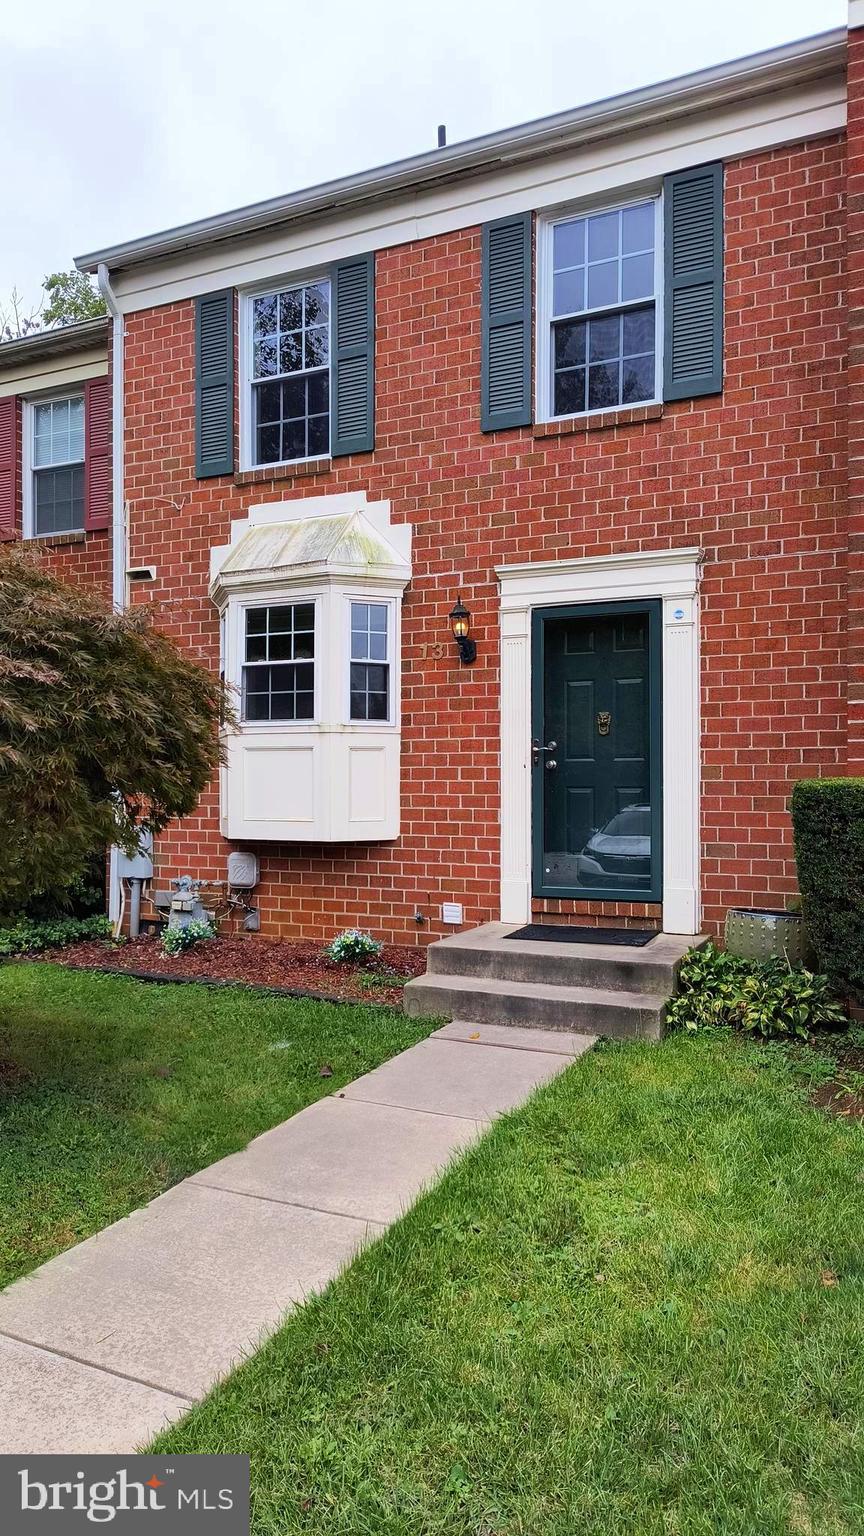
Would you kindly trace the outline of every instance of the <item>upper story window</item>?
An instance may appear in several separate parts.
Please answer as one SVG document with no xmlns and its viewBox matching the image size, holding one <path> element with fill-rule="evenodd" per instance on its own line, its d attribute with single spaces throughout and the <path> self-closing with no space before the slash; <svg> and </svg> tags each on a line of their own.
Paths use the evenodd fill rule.
<svg viewBox="0 0 864 1536">
<path fill-rule="evenodd" d="M 29 484 L 24 491 L 30 505 L 32 530 L 36 536 L 83 530 L 85 523 L 85 494 L 84 471 L 85 445 L 85 414 L 83 393 L 34 402 L 29 407 Z"/>
<path fill-rule="evenodd" d="M 602 410 L 654 400 L 658 397 L 658 246 L 658 199 L 651 199 L 613 209 L 554 221 L 548 228 L 546 290 L 549 295 L 547 315 L 541 317 L 541 375 L 547 379 L 546 415 L 554 417 Z"/>
<path fill-rule="evenodd" d="M 323 280 L 253 297 L 251 305 L 252 462 L 256 465 L 296 461 L 329 453 L 330 366 L 330 282 Z"/>
<path fill-rule="evenodd" d="M 315 649 L 315 603 L 307 602 L 246 608 L 245 615 L 244 659 L 242 674 L 243 719 L 248 722 L 291 721 L 308 721 L 314 717 Z"/>
</svg>

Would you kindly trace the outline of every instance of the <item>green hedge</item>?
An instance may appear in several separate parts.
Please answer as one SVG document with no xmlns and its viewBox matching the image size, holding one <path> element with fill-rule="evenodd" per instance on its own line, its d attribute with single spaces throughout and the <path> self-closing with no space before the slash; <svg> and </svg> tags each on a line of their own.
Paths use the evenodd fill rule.
<svg viewBox="0 0 864 1536">
<path fill-rule="evenodd" d="M 791 804 L 798 878 L 808 932 L 820 965 L 837 989 L 864 1001 L 864 778 L 805 780 L 795 784 Z"/>
<path fill-rule="evenodd" d="M 108 918 L 103 915 L 94 915 L 85 918 L 68 917 L 37 921 L 23 916 L 11 926 L 0 929 L 0 956 L 25 953 L 37 953 L 47 949 L 60 947 L 84 940 L 110 938 L 112 926 Z"/>
</svg>

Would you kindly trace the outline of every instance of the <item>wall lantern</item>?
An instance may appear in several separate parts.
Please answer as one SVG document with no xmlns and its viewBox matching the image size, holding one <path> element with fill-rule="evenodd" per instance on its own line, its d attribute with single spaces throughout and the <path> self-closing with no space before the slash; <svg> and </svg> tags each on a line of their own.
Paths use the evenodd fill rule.
<svg viewBox="0 0 864 1536">
<path fill-rule="evenodd" d="M 470 664 L 475 661 L 477 653 L 476 643 L 470 637 L 470 611 L 463 605 L 460 594 L 449 616 L 453 635 L 462 664 Z"/>
</svg>

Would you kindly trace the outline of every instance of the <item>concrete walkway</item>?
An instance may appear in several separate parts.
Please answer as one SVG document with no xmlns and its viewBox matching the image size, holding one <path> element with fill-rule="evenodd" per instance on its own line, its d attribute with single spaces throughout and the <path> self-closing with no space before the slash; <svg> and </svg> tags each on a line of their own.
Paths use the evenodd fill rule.
<svg viewBox="0 0 864 1536">
<path fill-rule="evenodd" d="M 590 1035 L 452 1023 L 329 1098 L 325 1098 L 253 1141 L 248 1148 L 201 1171 L 142 1208 L 0 1292 L 0 1449 L 7 1453 L 135 1451 L 168 1421 L 178 1418 L 239 1360 L 254 1350 L 292 1308 L 335 1276 L 365 1242 L 375 1238 L 409 1206 L 452 1157 L 480 1136 L 494 1117 L 515 1107 L 593 1043 Z"/>
</svg>

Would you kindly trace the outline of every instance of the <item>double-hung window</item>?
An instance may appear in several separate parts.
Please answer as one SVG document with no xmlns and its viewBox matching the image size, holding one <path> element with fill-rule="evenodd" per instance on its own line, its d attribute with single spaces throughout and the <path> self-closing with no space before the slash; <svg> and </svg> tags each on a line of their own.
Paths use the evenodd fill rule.
<svg viewBox="0 0 864 1536">
<path fill-rule="evenodd" d="M 625 206 L 552 222 L 549 231 L 546 286 L 551 298 L 544 334 L 547 349 L 548 409 L 544 414 L 553 417 L 603 410 L 657 399 L 658 393 L 658 293 L 659 199 L 648 199 Z"/>
<path fill-rule="evenodd" d="M 85 411 L 83 394 L 73 394 L 65 397 L 31 402 L 28 411 L 30 427 L 29 449 L 30 483 L 25 494 L 29 496 L 31 528 L 35 536 L 83 530 L 85 521 Z"/>
<path fill-rule="evenodd" d="M 242 672 L 242 717 L 245 722 L 306 721 L 314 718 L 315 672 L 315 605 L 313 601 L 297 603 L 250 607 L 245 610 L 244 657 Z"/>
<path fill-rule="evenodd" d="M 329 452 L 330 418 L 330 282 L 322 280 L 252 297 L 250 306 L 251 322 L 252 464 L 261 465 L 294 461 L 325 455 Z"/>
<path fill-rule="evenodd" d="M 385 603 L 362 601 L 351 601 L 350 658 L 350 721 L 355 722 L 387 722 L 390 717 L 389 605 Z"/>
</svg>

